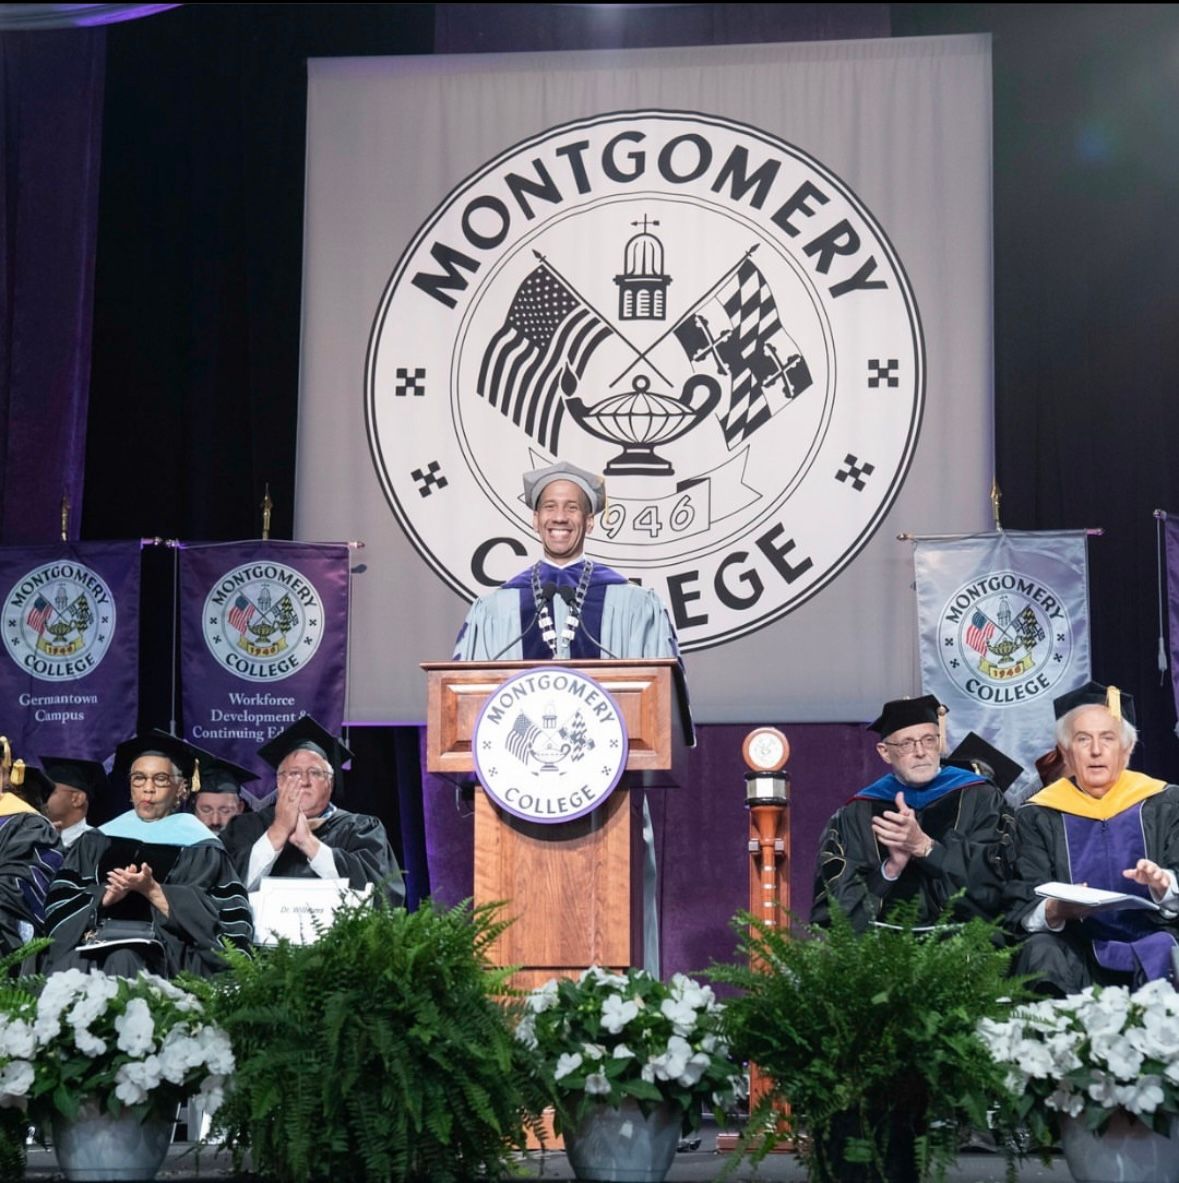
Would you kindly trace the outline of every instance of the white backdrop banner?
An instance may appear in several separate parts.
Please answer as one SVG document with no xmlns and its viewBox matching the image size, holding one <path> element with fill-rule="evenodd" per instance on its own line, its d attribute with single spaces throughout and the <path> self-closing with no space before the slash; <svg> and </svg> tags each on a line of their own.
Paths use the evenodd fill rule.
<svg viewBox="0 0 1179 1183">
<path fill-rule="evenodd" d="M 1020 800 L 1040 784 L 1033 762 L 1054 746 L 1054 699 L 1091 679 L 1086 532 L 1082 531 L 1032 532 L 1007 531 L 959 538 L 918 540 L 913 548 L 924 689 L 948 707 L 948 738 L 953 747 L 972 730 L 1024 767 L 1025 773 L 1009 792 Z"/>
<path fill-rule="evenodd" d="M 586 552 L 661 593 L 678 629 L 701 721 L 862 719 L 918 684 L 906 557 L 894 534 L 981 528 L 992 469 L 990 47 L 985 36 L 644 51 L 325 60 L 310 62 L 304 310 L 296 514 L 298 536 L 363 538 L 365 573 L 355 581 L 349 718 L 356 722 L 424 718 L 423 660 L 447 659 L 467 601 L 521 571 L 538 552 L 519 474 L 560 457 L 606 474 L 609 499 Z"/>
</svg>

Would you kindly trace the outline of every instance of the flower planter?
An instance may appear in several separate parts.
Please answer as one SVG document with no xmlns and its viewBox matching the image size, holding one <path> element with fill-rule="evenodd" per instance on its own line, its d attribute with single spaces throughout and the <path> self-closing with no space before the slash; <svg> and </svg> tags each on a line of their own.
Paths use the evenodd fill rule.
<svg viewBox="0 0 1179 1183">
<path fill-rule="evenodd" d="M 916 1183 L 918 1177 L 915 1154 L 916 1132 L 922 1116 L 901 1110 L 890 1113 L 884 1113 L 873 1119 L 878 1141 L 884 1127 L 888 1126 L 888 1143 L 881 1162 L 848 1162 L 846 1156 L 848 1140 L 869 1138 L 872 1131 L 866 1131 L 857 1112 L 836 1113 L 831 1119 L 830 1130 L 821 1147 L 822 1162 L 815 1162 L 811 1178 L 829 1183 Z M 816 1159 L 821 1148 L 816 1146 Z"/>
<path fill-rule="evenodd" d="M 679 1107 L 666 1102 L 655 1105 L 645 1117 L 635 1099 L 625 1098 L 617 1108 L 599 1103 L 575 1127 L 564 1132 L 568 1161 L 577 1179 L 605 1183 L 662 1183 L 674 1159 L 680 1137 L 683 1113 Z"/>
<path fill-rule="evenodd" d="M 70 1183 L 105 1183 L 109 1181 L 134 1181 L 154 1179 L 165 1159 L 173 1130 L 173 1121 L 153 1118 L 140 1121 L 137 1115 L 126 1111 L 116 1118 L 101 1110 L 95 1101 L 83 1103 L 75 1119 L 55 1113 L 52 1119 L 53 1143 L 60 1169 Z"/>
<path fill-rule="evenodd" d="M 1118 1111 L 1103 1134 L 1095 1134 L 1087 1129 L 1082 1119 L 1061 1116 L 1061 1146 L 1071 1174 L 1078 1183 L 1179 1183 L 1179 1120 L 1172 1119 L 1169 1137 L 1156 1133 L 1127 1113 Z"/>
</svg>

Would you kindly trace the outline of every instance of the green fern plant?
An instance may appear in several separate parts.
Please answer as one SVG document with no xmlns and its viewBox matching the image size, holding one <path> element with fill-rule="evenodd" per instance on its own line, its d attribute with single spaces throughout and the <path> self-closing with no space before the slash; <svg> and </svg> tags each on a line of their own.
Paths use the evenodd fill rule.
<svg viewBox="0 0 1179 1183">
<path fill-rule="evenodd" d="M 287 942 L 251 953 L 227 950 L 228 971 L 204 986 L 217 1020 L 230 1035 L 238 1067 L 216 1123 L 239 1165 L 248 1149 L 254 1169 L 289 1183 L 325 1179 L 457 1181 L 506 1175 L 513 1149 L 524 1146 L 524 1115 L 536 1102 L 522 1068 L 526 1051 L 513 1036 L 514 1010 L 496 1000 L 507 992 L 507 971 L 490 967 L 486 950 L 506 926 L 490 908 L 438 910 L 426 904 L 415 912 L 363 904 L 342 910 L 316 943 L 300 946 Z"/>
<path fill-rule="evenodd" d="M 751 1116 L 749 1129 L 757 1131 L 755 1158 L 761 1158 L 782 1135 L 800 1136 L 810 1179 L 817 1183 L 874 1182 L 885 1178 L 942 1179 L 957 1153 L 960 1122 L 986 1129 L 988 1108 L 1006 1095 L 1003 1069 L 993 1060 L 978 1033 L 979 1020 L 1006 1016 L 1021 986 L 1006 975 L 1011 951 L 996 946 L 996 926 L 980 919 L 927 932 L 915 931 L 916 905 L 896 909 L 895 924 L 857 934 L 844 914 L 834 910 L 830 929 L 800 937 L 742 916 L 744 965 L 714 966 L 709 976 L 743 991 L 725 1005 L 725 1025 L 735 1054 L 752 1060 L 773 1079 L 774 1091 Z M 783 1122 L 770 1109 L 774 1099 L 788 1101 L 792 1111 Z"/>
<path fill-rule="evenodd" d="M 0 1017 L 17 1016 L 35 1013 L 38 992 L 44 980 L 39 976 L 14 977 L 24 962 L 30 961 L 52 943 L 46 938 L 38 938 L 0 958 Z M 27 1157 L 27 1136 L 29 1121 L 24 1109 L 15 1106 L 0 1108 L 0 1183 L 19 1183 L 25 1176 Z"/>
</svg>

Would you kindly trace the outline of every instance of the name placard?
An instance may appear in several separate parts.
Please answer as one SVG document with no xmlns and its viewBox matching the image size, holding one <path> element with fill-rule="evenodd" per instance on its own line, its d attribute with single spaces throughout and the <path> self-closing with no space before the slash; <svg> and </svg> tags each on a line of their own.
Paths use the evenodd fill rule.
<svg viewBox="0 0 1179 1183">
<path fill-rule="evenodd" d="M 320 932 L 331 927 L 336 913 L 341 907 L 358 903 L 371 897 L 372 885 L 368 885 L 362 890 L 351 889 L 348 879 L 263 877 L 257 891 L 250 893 L 249 898 L 254 915 L 255 944 L 276 944 L 282 937 L 296 944 L 310 944 L 316 941 Z"/>
</svg>

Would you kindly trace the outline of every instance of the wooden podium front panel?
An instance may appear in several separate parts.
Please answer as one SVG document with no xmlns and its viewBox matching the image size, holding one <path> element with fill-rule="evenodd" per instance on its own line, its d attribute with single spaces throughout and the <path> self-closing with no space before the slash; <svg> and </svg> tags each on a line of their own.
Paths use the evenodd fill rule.
<svg viewBox="0 0 1179 1183">
<path fill-rule="evenodd" d="M 515 920 L 488 952 L 494 964 L 519 966 L 512 985 L 529 990 L 555 976 L 573 976 L 593 963 L 619 970 L 633 964 L 631 883 L 642 896 L 636 845 L 640 832 L 628 791 L 616 790 L 603 805 L 585 817 L 553 825 L 525 822 L 501 811 L 480 788 L 475 795 L 475 854 L 474 899 L 476 906 L 504 901 L 503 915 Z"/>
<path fill-rule="evenodd" d="M 620 970 L 642 962 L 643 922 L 641 789 L 619 788 L 588 816 L 550 825 L 523 821 L 498 808 L 481 788 L 475 792 L 474 904 L 503 903 L 502 915 L 515 921 L 488 951 L 494 964 L 518 966 L 512 984 L 528 989 L 555 976 L 572 976 L 593 964 Z M 675 658 L 587 662 L 467 662 L 427 663 L 427 770 L 453 776 L 475 770 L 471 742 L 480 711 L 506 680 L 521 671 L 553 676 L 570 667 L 595 680 L 614 697 L 627 730 L 629 747 L 624 784 L 665 782 L 683 742 Z"/>
</svg>

